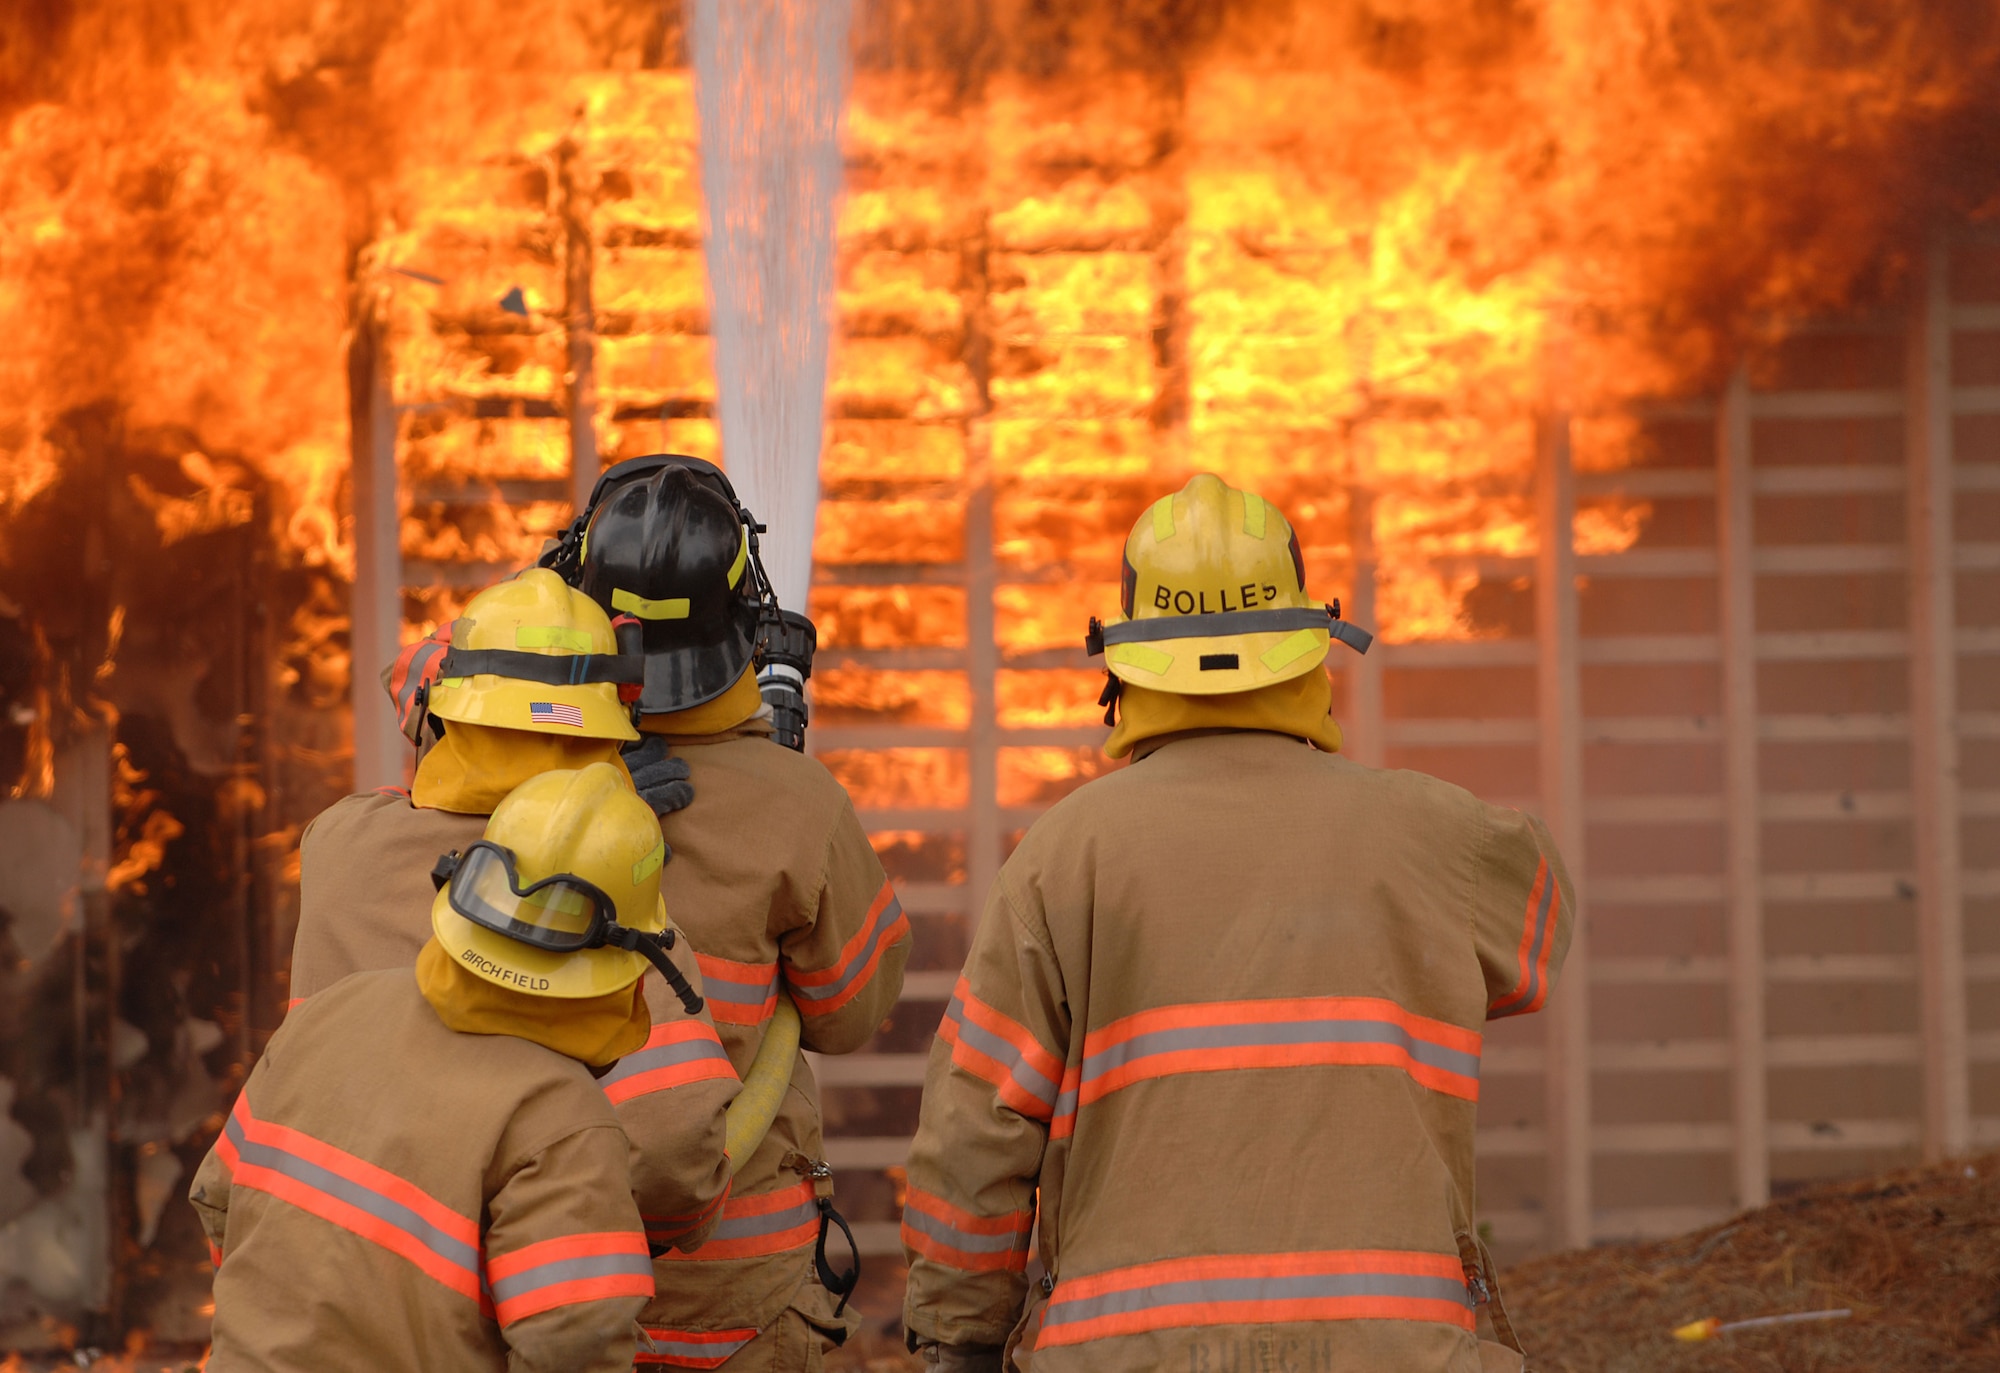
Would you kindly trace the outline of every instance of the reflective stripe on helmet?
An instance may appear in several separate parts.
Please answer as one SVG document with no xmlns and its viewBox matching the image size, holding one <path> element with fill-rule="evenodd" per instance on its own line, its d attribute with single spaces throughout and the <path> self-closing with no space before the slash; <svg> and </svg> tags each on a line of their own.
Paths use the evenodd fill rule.
<svg viewBox="0 0 2000 1373">
<path fill-rule="evenodd" d="M 747 565 L 749 553 L 749 529 L 747 525 L 743 527 L 742 538 L 737 555 L 730 568 L 726 584 L 733 590 L 739 584 Z"/>
<path fill-rule="evenodd" d="M 1364 654 L 1372 644 L 1373 635 L 1323 609 L 1297 607 L 1166 616 L 1102 626 L 1101 641 L 1106 647 L 1176 639 L 1204 638 L 1295 630 L 1323 630 Z M 1297 639 L 1289 639 L 1269 652 L 1280 660 L 1266 663 L 1273 671 L 1296 659 L 1316 645 L 1308 643 L 1292 652 Z M 1124 654 L 1118 659 L 1154 671 L 1151 655 Z"/>
<path fill-rule="evenodd" d="M 589 654 L 594 646 L 589 631 L 560 626 L 518 626 L 515 635 L 516 646 L 520 648 L 556 648 L 579 654 Z"/>
<path fill-rule="evenodd" d="M 611 591 L 611 604 L 614 609 L 627 612 L 640 619 L 656 621 L 689 618 L 691 606 L 690 599 L 685 597 L 650 600 L 622 588 Z"/>
</svg>

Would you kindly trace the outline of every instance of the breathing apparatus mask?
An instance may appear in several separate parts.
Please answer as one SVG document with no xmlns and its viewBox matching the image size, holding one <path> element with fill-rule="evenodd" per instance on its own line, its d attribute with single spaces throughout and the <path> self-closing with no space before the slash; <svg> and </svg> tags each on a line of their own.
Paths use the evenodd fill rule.
<svg viewBox="0 0 2000 1373">
<path fill-rule="evenodd" d="M 641 714 L 660 715 L 691 708 L 721 695 L 753 666 L 779 742 L 802 752 L 808 713 L 804 692 L 816 646 L 816 629 L 804 614 L 780 608 L 761 558 L 759 536 L 769 531 L 742 505 L 726 475 L 711 463 L 685 455 L 655 454 L 622 461 L 599 477 L 586 507 L 539 562 L 594 598 L 610 615 L 627 615 L 639 621 L 647 678 L 638 702 Z"/>
</svg>

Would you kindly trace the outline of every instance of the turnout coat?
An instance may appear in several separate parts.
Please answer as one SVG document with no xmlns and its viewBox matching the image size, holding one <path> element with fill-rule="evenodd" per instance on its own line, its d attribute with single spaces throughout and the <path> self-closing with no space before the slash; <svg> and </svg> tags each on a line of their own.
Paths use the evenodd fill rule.
<svg viewBox="0 0 2000 1373">
<path fill-rule="evenodd" d="M 294 947 L 289 1018 L 318 995 L 357 971 L 411 968 L 431 933 L 432 867 L 441 853 L 463 850 L 483 836 L 488 817 L 413 806 L 406 791 L 386 789 L 345 798 L 312 820 L 301 839 L 300 917 Z M 741 1086 L 707 1012 L 693 1018 L 656 972 L 647 972 L 643 986 L 653 1024 L 646 1046 L 616 1063 L 599 1084 L 631 1139 L 630 1175 L 654 1247 L 699 1245 L 716 1223 L 729 1185 L 724 1148 L 725 1110 Z M 683 931 L 670 955 L 698 990 L 702 981 Z"/>
<path fill-rule="evenodd" d="M 626 1135 L 587 1066 L 525 1039 L 448 1030 L 425 1000 L 410 969 L 351 977 L 291 1013 L 254 1069 L 190 1189 L 216 1264 L 212 1373 L 607 1373 L 630 1368 L 637 1339 L 634 1319 L 653 1292 L 652 1265 L 628 1178 Z"/>
<path fill-rule="evenodd" d="M 853 1052 L 870 1039 L 896 1004 L 911 943 L 910 926 L 845 790 L 818 761 L 772 742 L 766 721 L 756 717 L 730 730 L 706 736 L 664 736 L 691 768 L 694 802 L 662 818 L 663 834 L 675 854 L 662 871 L 662 893 L 695 948 L 718 1035 L 738 1073 L 747 1071 L 781 994 L 792 998 L 801 1012 L 801 1048 L 826 1055 Z M 641 1356 L 641 1366 L 711 1368 L 727 1358 L 727 1372 L 817 1364 L 817 1339 L 803 1325 L 833 1335 L 844 1327 L 810 1272 L 819 1219 L 810 1168 L 824 1156 L 816 1083 L 801 1052 L 777 1119 L 763 1143 L 738 1173 L 718 1227 L 698 1252 L 670 1255 L 659 1266 L 659 1295 L 641 1319 L 661 1353 Z"/>
<path fill-rule="evenodd" d="M 1168 736 L 1131 767 L 1085 785 L 1039 819 L 1002 869 L 931 1055 L 902 1231 L 911 1266 L 906 1321 L 916 1341 L 1031 1349 L 1035 1372 L 1240 1368 L 1479 1370 L 1475 1323 L 1494 1281 L 1474 1223 L 1474 1126 L 1485 1023 L 1544 1006 L 1570 941 L 1571 893 L 1560 859 L 1540 822 L 1419 773 L 1372 770 L 1276 733 L 1233 731 Z M 1031 1234 L 1047 1274 L 1024 1318 Z"/>
</svg>

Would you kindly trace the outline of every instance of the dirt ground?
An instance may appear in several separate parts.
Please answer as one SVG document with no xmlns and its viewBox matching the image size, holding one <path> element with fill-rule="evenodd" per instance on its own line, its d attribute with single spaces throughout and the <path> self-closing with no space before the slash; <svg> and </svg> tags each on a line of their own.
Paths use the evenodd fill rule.
<svg viewBox="0 0 2000 1373">
<path fill-rule="evenodd" d="M 1501 1289 L 1537 1373 L 2000 1373 L 2000 1153 L 1945 1165 L 1813 1188 L 1725 1223 L 1668 1240 L 1566 1253 L 1525 1264 L 1503 1275 Z M 827 1362 L 833 1373 L 903 1373 L 921 1366 L 901 1349 L 882 1318 Z M 1853 1313 L 1843 1320 L 1722 1332 L 1698 1344 L 1675 1340 L 1674 1329 L 1709 1317 L 1724 1321 L 1844 1307 Z"/>
<path fill-rule="evenodd" d="M 1577 1251 L 1531 1262 L 1502 1277 L 1504 1297 L 1538 1373 L 1964 1373 L 2000 1371 L 2000 1154 L 1815 1188 L 1722 1224 L 1665 1241 Z M 1708 1317 L 1726 1321 L 1778 1314 L 1842 1308 L 1852 1310 L 1848 1319 L 1726 1332 L 1698 1344 L 1675 1341 L 1674 1329 Z"/>
</svg>

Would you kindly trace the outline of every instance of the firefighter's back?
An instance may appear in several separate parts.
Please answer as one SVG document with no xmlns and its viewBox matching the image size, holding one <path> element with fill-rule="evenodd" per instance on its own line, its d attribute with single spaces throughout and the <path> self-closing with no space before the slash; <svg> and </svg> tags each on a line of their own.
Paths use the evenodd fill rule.
<svg viewBox="0 0 2000 1373">
<path fill-rule="evenodd" d="M 671 737 L 674 756 L 688 761 L 693 803 L 662 817 L 663 833 L 674 854 L 662 873 L 662 893 L 696 952 L 716 1030 L 739 1074 L 747 1071 L 781 994 L 801 1008 L 803 1048 L 822 1053 L 849 1053 L 867 1041 L 895 1003 L 910 942 L 909 926 L 844 789 L 820 762 L 775 743 L 761 719 L 712 737 Z M 808 1276 L 820 1221 L 808 1169 L 823 1153 L 816 1087 L 802 1053 L 793 1064 L 793 1079 L 769 1133 L 737 1173 L 718 1228 L 698 1251 L 661 1259 L 658 1296 L 642 1319 L 653 1339 L 760 1363 L 751 1341 L 763 1331 L 766 1345 L 785 1336 L 778 1318 L 839 1330 L 831 1298 Z"/>
<path fill-rule="evenodd" d="M 250 1077 L 192 1195 L 219 1247 L 212 1369 L 315 1373 L 452 1373 L 457 1370 L 627 1367 L 630 1322 L 651 1289 L 650 1264 L 624 1172 L 625 1139 L 606 1097 L 582 1063 L 512 1035 L 455 1033 L 439 1022 L 408 968 L 348 977 L 295 1008 Z"/>
</svg>

